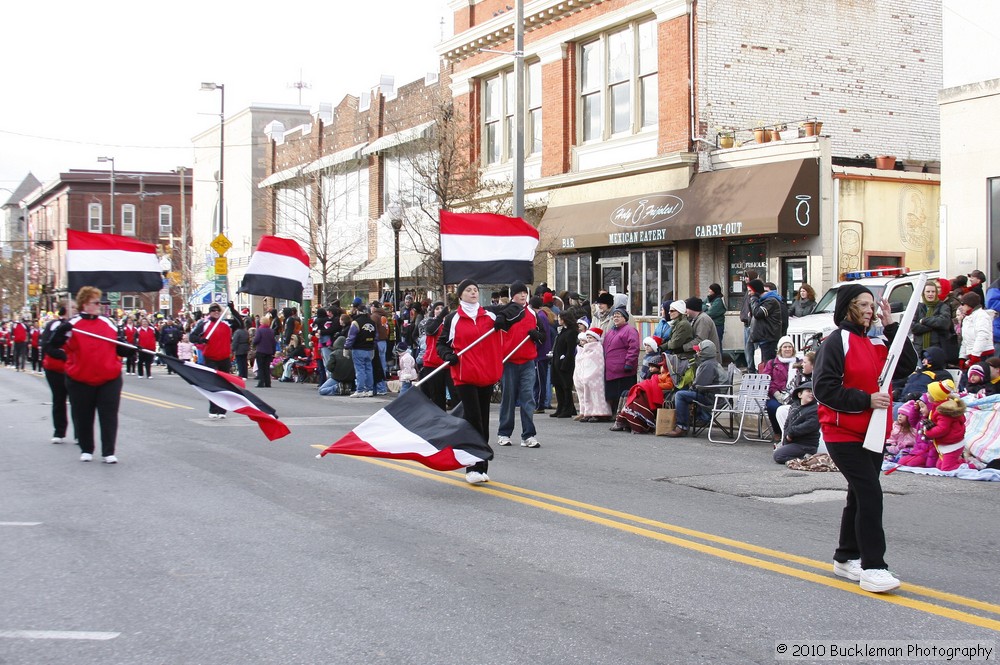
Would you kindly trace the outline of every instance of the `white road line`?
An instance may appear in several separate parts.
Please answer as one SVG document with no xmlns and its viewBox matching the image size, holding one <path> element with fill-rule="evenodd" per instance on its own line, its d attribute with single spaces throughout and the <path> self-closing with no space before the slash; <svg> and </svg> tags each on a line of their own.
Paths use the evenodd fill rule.
<svg viewBox="0 0 1000 665">
<path fill-rule="evenodd" d="M 0 630 L 0 638 L 37 639 L 59 639 L 82 640 L 108 640 L 113 639 L 119 636 L 119 632 L 63 631 L 14 630 Z"/>
<path fill-rule="evenodd" d="M 0 522 L 0 526 L 37 526 L 43 524 L 40 522 Z"/>
</svg>

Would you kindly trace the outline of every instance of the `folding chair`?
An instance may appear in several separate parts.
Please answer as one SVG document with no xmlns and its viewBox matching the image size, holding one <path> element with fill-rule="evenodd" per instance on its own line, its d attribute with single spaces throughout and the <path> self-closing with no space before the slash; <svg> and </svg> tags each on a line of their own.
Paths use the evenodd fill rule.
<svg viewBox="0 0 1000 665">
<path fill-rule="evenodd" d="M 766 405 L 771 377 L 765 374 L 744 374 L 737 391 L 726 394 L 716 394 L 708 434 L 709 442 L 733 445 L 743 436 L 748 440 L 765 442 L 771 440 L 771 430 Z M 748 416 L 756 419 L 756 437 L 745 432 L 745 424 Z M 730 440 L 713 439 L 716 427 Z"/>
</svg>

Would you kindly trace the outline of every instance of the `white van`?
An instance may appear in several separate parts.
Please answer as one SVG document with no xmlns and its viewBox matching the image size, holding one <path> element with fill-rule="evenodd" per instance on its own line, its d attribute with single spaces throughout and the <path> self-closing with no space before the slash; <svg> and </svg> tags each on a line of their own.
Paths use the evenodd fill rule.
<svg viewBox="0 0 1000 665">
<path fill-rule="evenodd" d="M 793 339 L 797 352 L 809 345 L 812 338 L 818 334 L 824 337 L 834 330 L 833 315 L 836 302 L 836 295 L 840 286 L 850 283 L 856 283 L 864 286 L 871 290 L 877 301 L 885 297 L 888 301 L 895 321 L 900 321 L 921 274 L 926 274 L 929 281 L 938 278 L 938 271 L 931 270 L 907 272 L 905 268 L 887 268 L 847 273 L 847 281 L 835 283 L 818 301 L 813 314 L 803 317 L 793 317 L 789 319 L 788 333 Z"/>
</svg>

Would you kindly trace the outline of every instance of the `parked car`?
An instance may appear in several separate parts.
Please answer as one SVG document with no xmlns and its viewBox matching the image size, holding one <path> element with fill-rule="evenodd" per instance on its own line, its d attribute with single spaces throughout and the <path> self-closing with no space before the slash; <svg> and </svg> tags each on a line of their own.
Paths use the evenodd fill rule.
<svg viewBox="0 0 1000 665">
<path fill-rule="evenodd" d="M 788 333 L 793 339 L 796 349 L 800 351 L 813 346 L 817 341 L 834 330 L 833 316 L 838 288 L 846 284 L 853 283 L 861 284 L 871 290 L 877 300 L 887 298 L 895 321 L 900 321 L 921 274 L 926 274 L 928 280 L 937 279 L 939 271 L 931 270 L 907 272 L 905 268 L 894 268 L 862 271 L 847 274 L 848 280 L 834 284 L 818 301 L 812 315 L 790 318 Z"/>
</svg>

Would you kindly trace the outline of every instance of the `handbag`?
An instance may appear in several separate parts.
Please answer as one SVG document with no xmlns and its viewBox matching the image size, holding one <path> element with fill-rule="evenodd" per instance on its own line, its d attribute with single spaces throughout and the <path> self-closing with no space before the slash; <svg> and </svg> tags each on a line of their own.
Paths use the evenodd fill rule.
<svg viewBox="0 0 1000 665">
<path fill-rule="evenodd" d="M 660 436 L 664 435 L 674 430 L 676 426 L 676 410 L 672 408 L 659 408 L 656 413 L 655 435 Z"/>
</svg>

